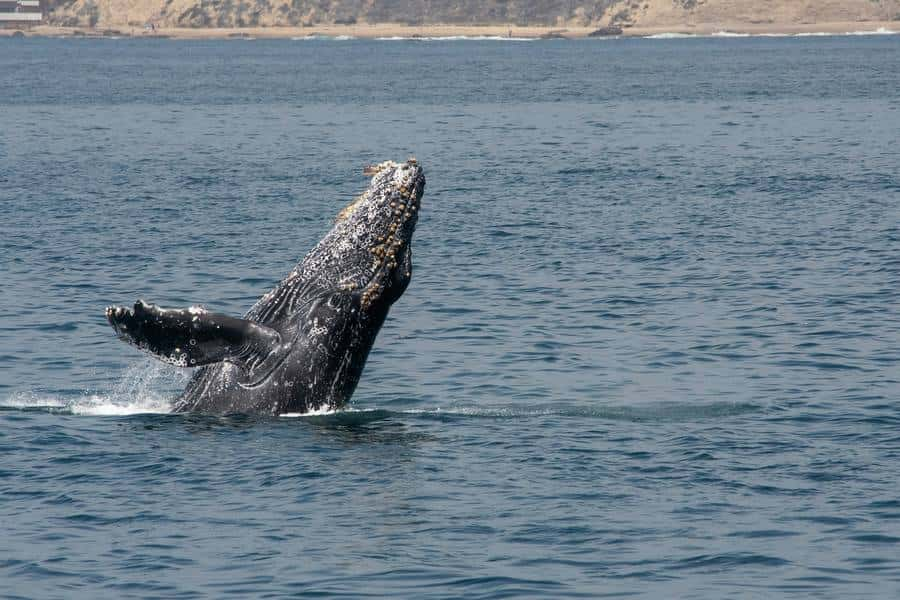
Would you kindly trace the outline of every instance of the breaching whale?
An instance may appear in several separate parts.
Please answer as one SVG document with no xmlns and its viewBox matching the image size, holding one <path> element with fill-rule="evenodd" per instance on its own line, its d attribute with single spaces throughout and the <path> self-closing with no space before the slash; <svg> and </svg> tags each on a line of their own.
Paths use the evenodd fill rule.
<svg viewBox="0 0 900 600">
<path fill-rule="evenodd" d="M 121 339 L 169 363 L 185 367 L 199 367 L 173 408 L 175 412 L 278 414 L 301 413 L 327 408 L 338 408 L 348 401 L 357 385 L 369 353 L 392 304 L 403 294 L 412 276 L 411 242 L 425 185 L 424 172 L 413 158 L 404 163 L 389 161 L 364 169 L 372 179 L 367 189 L 339 213 L 331 230 L 277 286 L 266 294 L 241 318 L 214 313 L 198 306 L 181 309 L 166 309 L 138 300 L 131 309 L 115 306 L 106 308 L 107 319 Z"/>
</svg>

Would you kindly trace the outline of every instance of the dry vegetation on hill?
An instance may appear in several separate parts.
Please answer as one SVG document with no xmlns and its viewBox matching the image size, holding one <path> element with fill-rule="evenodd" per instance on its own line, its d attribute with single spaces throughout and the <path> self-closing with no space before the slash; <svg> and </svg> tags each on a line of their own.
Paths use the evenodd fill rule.
<svg viewBox="0 0 900 600">
<path fill-rule="evenodd" d="M 655 0 L 646 0 L 642 2 L 619 2 L 613 10 L 619 9 L 625 11 L 621 20 L 626 23 L 643 27 L 661 27 L 677 25 L 691 25 L 725 23 L 738 23 L 752 25 L 778 24 L 783 25 L 796 25 L 837 22 L 883 21 L 900 20 L 900 0 Z"/>
<path fill-rule="evenodd" d="M 811 23 L 900 20 L 900 0 L 601 0 L 593 2 L 574 0 L 468 0 L 449 1 L 429 0 L 50 0 L 49 22 L 59 25 L 108 27 L 139 26 L 149 23 L 165 27 L 203 27 L 314 26 L 330 24 L 394 23 L 420 25 L 436 24 L 545 26 L 549 27 L 619 25 L 626 27 L 689 27 L 703 24 L 728 23 L 795 25 Z"/>
</svg>

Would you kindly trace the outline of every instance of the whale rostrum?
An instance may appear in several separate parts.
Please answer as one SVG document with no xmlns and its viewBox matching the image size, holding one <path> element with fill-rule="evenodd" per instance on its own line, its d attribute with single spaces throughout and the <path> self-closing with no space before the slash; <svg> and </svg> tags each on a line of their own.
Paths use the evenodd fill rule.
<svg viewBox="0 0 900 600">
<path fill-rule="evenodd" d="M 388 161 L 365 168 L 364 173 L 372 177 L 369 187 L 338 214 L 333 227 L 293 270 L 241 318 L 215 313 L 199 306 L 167 310 L 140 300 L 131 308 L 107 307 L 106 316 L 119 338 L 171 364 L 197 370 L 172 409 L 177 412 L 283 414 L 341 407 L 349 400 L 359 380 L 371 348 L 392 304 L 403 294 L 412 276 L 411 244 L 425 184 L 424 171 L 414 158 L 402 163 Z"/>
</svg>

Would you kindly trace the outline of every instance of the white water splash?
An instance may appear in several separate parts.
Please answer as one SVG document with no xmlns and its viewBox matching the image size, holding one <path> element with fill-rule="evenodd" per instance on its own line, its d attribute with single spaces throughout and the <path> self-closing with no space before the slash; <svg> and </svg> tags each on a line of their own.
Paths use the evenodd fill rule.
<svg viewBox="0 0 900 600">
<path fill-rule="evenodd" d="M 113 397 L 98 395 L 93 395 L 70 402 L 68 409 L 72 414 L 98 416 L 123 416 L 139 414 L 161 414 L 170 413 L 172 406 L 170 398 L 161 396 L 156 397 L 150 396 L 136 398 L 131 401 L 124 401 Z"/>
<path fill-rule="evenodd" d="M 279 417 L 286 418 L 295 418 L 317 416 L 323 416 L 332 415 L 341 412 L 353 412 L 353 409 L 338 409 L 326 406 L 303 413 L 284 413 L 279 415 Z"/>
<path fill-rule="evenodd" d="M 165 389 L 183 385 L 188 374 L 163 364 L 153 361 L 138 363 L 127 369 L 122 378 L 108 394 L 92 393 L 73 398 L 62 397 L 32 392 L 18 393 L 4 399 L 0 399 L 0 406 L 5 408 L 26 409 L 39 409 L 76 415 L 107 416 L 121 416 L 139 414 L 155 414 L 171 412 L 173 393 Z"/>
<path fill-rule="evenodd" d="M 63 410 L 67 408 L 67 401 L 61 398 L 43 395 L 32 392 L 20 392 L 6 398 L 0 399 L 0 407 L 6 408 L 19 409 L 35 408 L 53 410 Z"/>
</svg>

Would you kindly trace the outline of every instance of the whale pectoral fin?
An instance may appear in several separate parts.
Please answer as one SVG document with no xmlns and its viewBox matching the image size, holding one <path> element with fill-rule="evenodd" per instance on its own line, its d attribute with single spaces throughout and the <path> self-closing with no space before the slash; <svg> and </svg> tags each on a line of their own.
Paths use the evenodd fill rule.
<svg viewBox="0 0 900 600">
<path fill-rule="evenodd" d="M 251 321 L 209 312 L 199 307 L 192 307 L 185 309 L 166 309 L 138 300 L 132 309 L 121 307 L 107 307 L 106 316 L 119 338 L 152 354 L 161 360 L 180 366 L 199 366 L 228 360 L 250 371 L 280 347 L 281 335 L 275 330 Z"/>
</svg>

